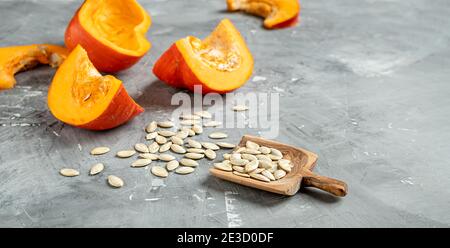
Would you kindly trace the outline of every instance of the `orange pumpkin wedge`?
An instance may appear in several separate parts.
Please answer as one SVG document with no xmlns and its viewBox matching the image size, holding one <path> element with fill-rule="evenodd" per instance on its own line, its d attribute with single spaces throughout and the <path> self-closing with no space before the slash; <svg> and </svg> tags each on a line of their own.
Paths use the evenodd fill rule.
<svg viewBox="0 0 450 248">
<path fill-rule="evenodd" d="M 180 88 L 184 88 L 194 91 L 194 86 L 201 86 L 202 93 L 207 93 L 211 92 L 220 93 L 225 93 L 241 87 L 248 80 L 252 73 L 253 67 L 253 58 L 238 30 L 234 26 L 228 19 L 224 19 L 208 37 L 203 40 L 190 36 L 177 41 L 158 59 L 153 68 L 154 74 L 161 80 L 172 86 Z"/>
<path fill-rule="evenodd" d="M 67 56 L 68 52 L 66 48 L 60 46 L 45 44 L 32 44 L 34 45 L 29 45 L 5 47 L 0 48 L 0 90 L 13 88 L 16 83 L 14 76 L 17 72 L 23 71 L 31 68 L 39 64 L 48 64 L 53 67 L 58 67 L 64 60 Z"/>
<path fill-rule="evenodd" d="M 151 46 L 145 35 L 151 24 L 151 19 L 147 12 L 134 0 L 86 0 L 73 17 L 65 33 L 65 44 L 70 49 L 74 49 L 77 45 L 81 45 L 88 53 L 90 59 L 96 68 L 101 71 L 112 73 L 129 68 L 140 60 L 147 52 Z"/>
<path fill-rule="evenodd" d="M 116 127 L 126 122 L 134 117 L 144 111 L 128 94 L 121 81 L 110 75 L 103 76 L 98 72 L 90 61 L 87 53 L 81 46 L 77 46 L 70 54 L 63 64 L 59 68 L 56 73 L 51 84 L 48 94 L 48 105 L 51 112 L 58 120 L 76 127 L 93 130 L 103 130 Z"/>
<path fill-rule="evenodd" d="M 227 6 L 229 11 L 237 11 L 242 10 L 248 13 L 255 15 L 260 16 L 264 18 L 264 27 L 271 29 L 281 28 L 293 26 L 298 22 L 298 17 L 300 10 L 300 5 L 298 0 L 227 0 Z"/>
</svg>

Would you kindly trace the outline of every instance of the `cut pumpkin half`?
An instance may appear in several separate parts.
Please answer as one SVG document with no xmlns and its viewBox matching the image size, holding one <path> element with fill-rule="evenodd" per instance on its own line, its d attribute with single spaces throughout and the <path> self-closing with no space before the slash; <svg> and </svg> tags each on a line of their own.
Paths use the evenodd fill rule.
<svg viewBox="0 0 450 248">
<path fill-rule="evenodd" d="M 214 92 L 217 93 L 225 93 L 241 87 L 248 80 L 252 73 L 253 67 L 253 60 L 252 56 L 239 32 L 232 23 L 228 19 L 224 19 L 208 37 L 202 40 L 192 36 L 189 36 L 176 42 L 161 56 L 155 64 L 153 70 L 154 74 L 161 80 L 172 86 L 180 88 L 184 88 L 194 91 L 194 86 L 201 86 L 202 93 Z"/>
<path fill-rule="evenodd" d="M 271 29 L 281 28 L 293 26 L 297 23 L 300 10 L 300 5 L 298 0 L 227 0 L 227 6 L 229 11 L 239 11 L 241 10 L 254 15 L 260 16 L 264 18 L 264 27 Z"/>
<path fill-rule="evenodd" d="M 67 56 L 68 52 L 66 48 L 57 45 L 41 44 L 34 44 L 31 45 L 4 47 L 0 48 L 0 90 L 13 88 L 16 83 L 14 76 L 17 73 L 31 68 L 39 64 L 48 64 L 53 67 L 58 67 L 64 60 Z"/>
<path fill-rule="evenodd" d="M 87 53 L 81 46 L 77 46 L 70 54 L 63 64 L 59 68 L 54 77 L 48 93 L 48 105 L 51 112 L 57 119 L 65 123 L 78 127 L 93 130 L 103 130 L 116 127 L 126 122 L 144 111 L 128 94 L 121 81 L 110 75 L 102 76 L 96 69 L 90 61 Z"/>
<path fill-rule="evenodd" d="M 74 16 L 66 30 L 65 37 L 66 46 L 70 49 L 74 49 L 77 45 L 81 45 L 87 51 L 91 61 L 98 70 L 106 72 L 116 72 L 128 68 L 139 61 L 142 56 L 144 56 L 151 46 L 150 42 L 146 38 L 146 33 L 151 25 L 151 18 L 142 6 L 135 0 L 85 0 L 85 1 Z"/>
</svg>

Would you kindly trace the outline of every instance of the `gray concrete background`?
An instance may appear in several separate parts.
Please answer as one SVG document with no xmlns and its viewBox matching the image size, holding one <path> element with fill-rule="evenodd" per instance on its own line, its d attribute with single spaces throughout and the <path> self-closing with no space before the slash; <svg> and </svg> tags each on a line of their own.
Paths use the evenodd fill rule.
<svg viewBox="0 0 450 248">
<path fill-rule="evenodd" d="M 261 29 L 261 19 L 237 13 L 226 13 L 224 0 L 175 1 L 171 0 L 140 1 L 153 16 L 153 24 L 147 35 L 154 47 L 136 66 L 117 75 L 132 95 L 147 111 L 124 126 L 105 132 L 90 132 L 71 127 L 56 121 L 46 107 L 47 88 L 55 71 L 45 66 L 17 75 L 17 88 L 0 93 L 0 227 L 327 227 L 441 227 L 450 225 L 450 97 L 450 2 L 446 0 L 302 0 L 301 23 L 295 28 L 272 31 Z M 130 160 L 117 160 L 112 154 L 94 159 L 87 154 L 92 147 L 108 144 L 114 151 L 125 148 L 143 139 L 142 128 L 148 121 L 167 118 L 176 106 L 170 106 L 169 98 L 177 91 L 158 81 L 151 72 L 152 64 L 172 42 L 187 35 L 205 37 L 221 19 L 230 18 L 244 35 L 255 60 L 254 75 L 267 80 L 249 82 L 237 92 L 277 92 L 281 94 L 280 131 L 278 140 L 316 152 L 320 156 L 315 172 L 345 180 L 349 186 L 349 195 L 341 200 L 315 190 L 304 189 L 292 198 L 263 192 L 215 179 L 208 174 L 209 163 L 203 161 L 197 172 L 188 176 L 172 175 L 164 180 L 153 177 L 147 169 L 129 169 Z M 65 27 L 81 1 L 42 0 L 38 1 L 0 1 L 0 46 L 48 42 L 62 44 Z M 127 184 L 121 189 L 113 190 L 104 181 L 110 173 L 121 176 Z M 101 176 L 87 177 L 89 166 L 99 160 L 108 166 Z M 75 178 L 63 178 L 58 173 L 59 169 L 68 166 L 78 168 L 82 174 Z M 237 142 L 243 133 L 258 134 L 258 129 L 226 130 L 231 134 L 230 141 Z"/>
</svg>

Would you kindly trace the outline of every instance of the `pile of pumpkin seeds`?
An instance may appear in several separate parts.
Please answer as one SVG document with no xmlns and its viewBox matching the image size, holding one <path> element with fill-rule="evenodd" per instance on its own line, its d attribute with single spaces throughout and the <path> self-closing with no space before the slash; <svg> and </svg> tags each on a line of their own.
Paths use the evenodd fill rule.
<svg viewBox="0 0 450 248">
<path fill-rule="evenodd" d="M 242 177 L 250 178 L 266 182 L 276 181 L 286 176 L 287 173 L 291 171 L 293 166 L 290 160 L 284 158 L 282 152 L 276 149 L 258 145 L 257 143 L 251 141 L 247 141 L 244 148 L 237 146 L 235 150 L 231 153 L 223 154 L 224 160 L 219 163 L 214 163 L 214 167 L 217 169 L 229 172 Z"/>
<path fill-rule="evenodd" d="M 203 127 L 217 127 L 223 124 L 220 122 L 211 120 L 212 114 L 206 111 L 201 111 L 190 115 L 184 115 L 180 116 L 180 127 L 175 131 L 170 131 L 175 128 L 175 123 L 171 121 L 150 122 L 144 129 L 146 133 L 145 139 L 148 143 L 138 143 L 134 145 L 133 149 L 129 149 L 117 151 L 116 158 L 129 158 L 137 155 L 137 159 L 130 164 L 131 167 L 146 167 L 150 165 L 155 161 L 161 161 L 165 162 L 165 166 L 153 165 L 150 170 L 153 175 L 164 178 L 169 176 L 170 172 L 182 175 L 191 174 L 199 165 L 198 160 L 205 159 L 213 160 L 217 158 L 216 151 L 220 149 L 231 149 L 236 148 L 234 144 L 221 141 L 229 136 L 223 132 L 212 132 L 208 136 L 213 142 L 199 141 L 192 138 L 203 133 Z M 109 175 L 107 179 L 108 184 L 115 188 L 119 188 L 123 186 L 124 182 L 120 177 L 113 175 Z M 91 150 L 91 154 L 96 156 L 105 154 L 111 151 L 109 147 L 97 147 Z M 105 167 L 101 162 L 91 167 L 89 175 L 96 175 L 103 171 Z M 65 168 L 60 171 L 61 175 L 69 177 L 78 176 L 79 172 L 70 168 Z M 248 109 L 245 106 L 239 105 L 232 109 L 238 111 L 244 111 Z M 183 158 L 178 160 L 174 155 L 182 154 Z"/>
</svg>

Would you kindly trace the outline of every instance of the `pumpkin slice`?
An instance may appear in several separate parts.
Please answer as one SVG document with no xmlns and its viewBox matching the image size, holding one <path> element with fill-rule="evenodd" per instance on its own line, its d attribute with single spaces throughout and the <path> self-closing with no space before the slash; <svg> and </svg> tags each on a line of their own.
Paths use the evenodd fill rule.
<svg viewBox="0 0 450 248">
<path fill-rule="evenodd" d="M 134 0 L 86 0 L 75 14 L 66 30 L 65 37 L 65 44 L 69 49 L 73 49 L 79 44 L 85 48 L 88 53 L 90 59 L 98 70 L 111 73 L 126 69 L 138 62 L 147 52 L 151 46 L 150 42 L 146 39 L 145 35 L 151 24 L 151 19 L 147 12 Z"/>
<path fill-rule="evenodd" d="M 45 44 L 34 44 L 31 45 L 4 47 L 0 48 L 0 90 L 13 88 L 16 83 L 14 76 L 17 72 L 23 71 L 31 68 L 39 64 L 48 64 L 53 67 L 59 66 L 67 56 L 68 52 L 66 48 L 60 46 Z"/>
<path fill-rule="evenodd" d="M 271 29 L 289 27 L 294 25 L 297 23 L 300 10 L 300 5 L 298 0 L 227 0 L 227 6 L 229 11 L 237 11 L 242 10 L 248 13 L 255 15 L 260 16 L 264 18 L 264 27 Z"/>
<path fill-rule="evenodd" d="M 155 64 L 153 70 L 154 74 L 161 80 L 174 87 L 185 88 L 193 91 L 195 85 L 202 86 L 202 93 L 214 92 L 217 93 L 223 93 L 231 91 L 240 87 L 248 80 L 252 73 L 253 67 L 253 58 L 239 32 L 228 19 L 223 19 L 216 28 L 207 38 L 203 40 L 190 36 L 177 41 L 161 56 Z"/>
<path fill-rule="evenodd" d="M 51 112 L 57 119 L 65 123 L 78 127 L 93 130 L 103 130 L 113 128 L 126 122 L 142 112 L 143 108 L 138 105 L 128 94 L 121 81 L 110 75 L 103 76 L 98 72 L 89 59 L 87 53 L 81 46 L 77 46 L 71 53 L 57 71 L 54 77 L 48 93 L 48 105 Z"/>
</svg>

